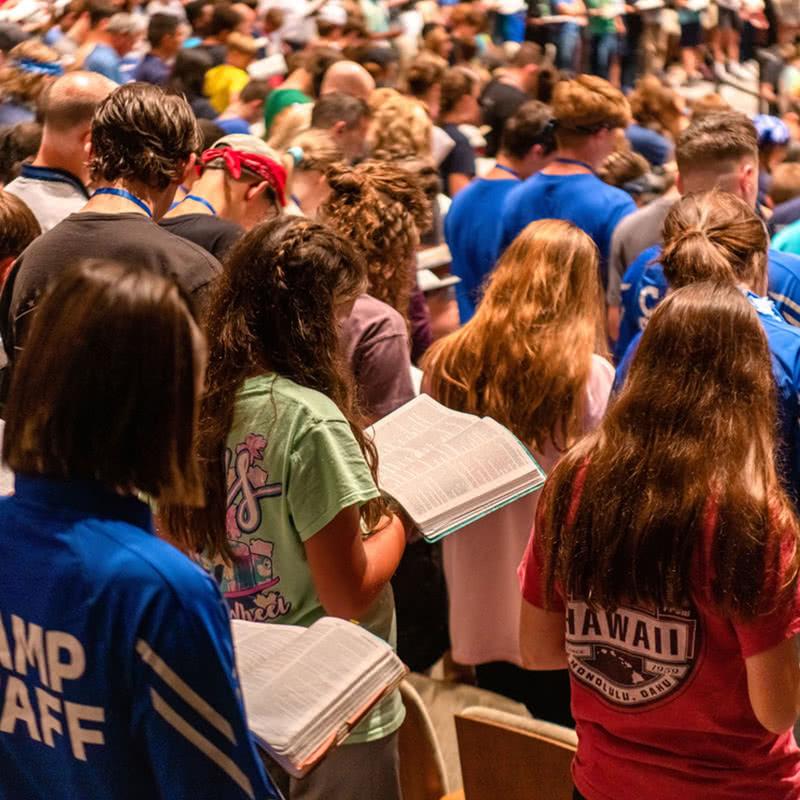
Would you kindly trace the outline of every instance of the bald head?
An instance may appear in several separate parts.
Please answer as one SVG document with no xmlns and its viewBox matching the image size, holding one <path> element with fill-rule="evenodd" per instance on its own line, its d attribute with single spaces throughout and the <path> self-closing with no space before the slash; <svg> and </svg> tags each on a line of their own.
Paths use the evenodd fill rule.
<svg viewBox="0 0 800 800">
<path fill-rule="evenodd" d="M 362 99 L 366 101 L 375 88 L 374 80 L 367 70 L 355 62 L 349 61 L 338 61 L 330 66 L 326 72 L 321 85 L 320 96 L 334 92 L 338 92 Z"/>
<path fill-rule="evenodd" d="M 42 100 L 42 106 L 45 130 L 62 133 L 80 127 L 89 127 L 96 108 L 102 100 L 116 88 L 116 83 L 101 75 L 93 72 L 76 71 L 68 73 L 54 81 L 48 88 Z"/>
</svg>

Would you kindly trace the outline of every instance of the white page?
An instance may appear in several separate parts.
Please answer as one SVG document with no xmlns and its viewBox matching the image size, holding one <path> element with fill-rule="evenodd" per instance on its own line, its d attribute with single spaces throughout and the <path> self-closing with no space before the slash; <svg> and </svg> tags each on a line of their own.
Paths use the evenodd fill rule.
<svg viewBox="0 0 800 800">
<path fill-rule="evenodd" d="M 289 652 L 289 645 L 307 631 L 306 627 L 256 622 L 235 619 L 230 622 L 239 676 L 246 675 L 252 679 L 263 680 L 270 676 L 277 669 L 282 669 L 288 662 L 286 653 Z"/>
</svg>

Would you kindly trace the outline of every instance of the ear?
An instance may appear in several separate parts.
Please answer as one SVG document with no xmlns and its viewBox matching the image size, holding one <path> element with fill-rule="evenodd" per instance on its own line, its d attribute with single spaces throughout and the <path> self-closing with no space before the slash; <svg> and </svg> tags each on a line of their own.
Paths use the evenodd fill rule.
<svg viewBox="0 0 800 800">
<path fill-rule="evenodd" d="M 249 186 L 245 194 L 245 199 L 248 203 L 265 192 L 268 185 L 268 181 L 263 181 Z"/>
<path fill-rule="evenodd" d="M 178 182 L 179 185 L 185 182 L 187 178 L 196 164 L 197 158 L 196 154 L 192 153 L 189 157 L 185 163 L 180 179 Z"/>
<path fill-rule="evenodd" d="M 676 175 L 676 179 L 675 184 L 679 194 L 682 196 L 685 194 L 684 182 L 682 176 L 679 171 Z"/>
<path fill-rule="evenodd" d="M 334 136 L 338 136 L 344 133 L 346 127 L 346 123 L 341 120 L 334 124 L 331 131 Z"/>
<path fill-rule="evenodd" d="M 83 146 L 85 157 L 86 163 L 89 163 L 93 155 L 93 151 L 91 141 L 91 130 L 83 136 Z"/>
</svg>

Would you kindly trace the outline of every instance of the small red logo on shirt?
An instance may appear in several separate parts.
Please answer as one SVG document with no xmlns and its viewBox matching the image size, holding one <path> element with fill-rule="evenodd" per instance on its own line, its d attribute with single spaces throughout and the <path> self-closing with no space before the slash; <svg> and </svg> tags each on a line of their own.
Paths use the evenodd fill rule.
<svg viewBox="0 0 800 800">
<path fill-rule="evenodd" d="M 621 607 L 613 612 L 591 609 L 585 603 L 570 600 L 566 620 L 566 645 L 569 667 L 574 677 L 616 705 L 634 707 L 660 700 L 675 692 L 685 683 L 695 663 L 698 650 L 698 619 L 691 609 L 654 612 L 632 607 Z"/>
</svg>

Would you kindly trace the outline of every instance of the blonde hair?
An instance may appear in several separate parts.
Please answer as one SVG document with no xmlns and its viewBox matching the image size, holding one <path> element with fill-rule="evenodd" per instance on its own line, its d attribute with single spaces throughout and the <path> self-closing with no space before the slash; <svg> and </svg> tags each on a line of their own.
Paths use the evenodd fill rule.
<svg viewBox="0 0 800 800">
<path fill-rule="evenodd" d="M 8 59 L 5 64 L 0 70 L 0 101 L 5 101 L 13 98 L 29 104 L 35 103 L 46 85 L 52 81 L 54 76 L 25 71 L 16 66 L 17 62 L 24 60 L 39 63 L 53 63 L 59 61 L 60 55 L 56 50 L 36 40 L 27 40 L 13 47 L 8 55 Z"/>
<path fill-rule="evenodd" d="M 558 123 L 556 136 L 559 147 L 568 146 L 581 141 L 602 128 L 625 128 L 631 121 L 630 106 L 623 94 L 604 79 L 590 75 L 581 75 L 574 79 L 558 83 L 553 92 L 552 104 L 553 114 Z"/>
<path fill-rule="evenodd" d="M 407 156 L 430 157 L 432 150 L 432 134 L 433 124 L 424 106 L 417 100 L 397 94 L 389 98 L 375 110 L 369 136 L 369 140 L 373 154 L 396 156 Z"/>
<path fill-rule="evenodd" d="M 592 353 L 605 353 L 605 344 L 597 249 L 588 235 L 567 221 L 541 220 L 530 223 L 511 244 L 492 273 L 474 317 L 459 330 L 434 343 L 422 360 L 432 395 L 451 409 L 491 417 L 508 428 L 522 441 L 541 451 L 550 443 L 563 452 L 582 432 L 581 418 Z"/>
<path fill-rule="evenodd" d="M 310 129 L 299 134 L 290 141 L 290 147 L 297 148 L 302 151 L 302 157 L 294 159 L 295 163 L 294 171 L 313 171 L 326 172 L 343 160 L 344 156 L 331 134 L 326 131 L 317 129 Z"/>
<path fill-rule="evenodd" d="M 281 111 L 274 119 L 270 127 L 268 142 L 269 146 L 277 150 L 285 150 L 299 134 L 310 129 L 313 104 L 308 103 L 294 104 Z"/>
</svg>

